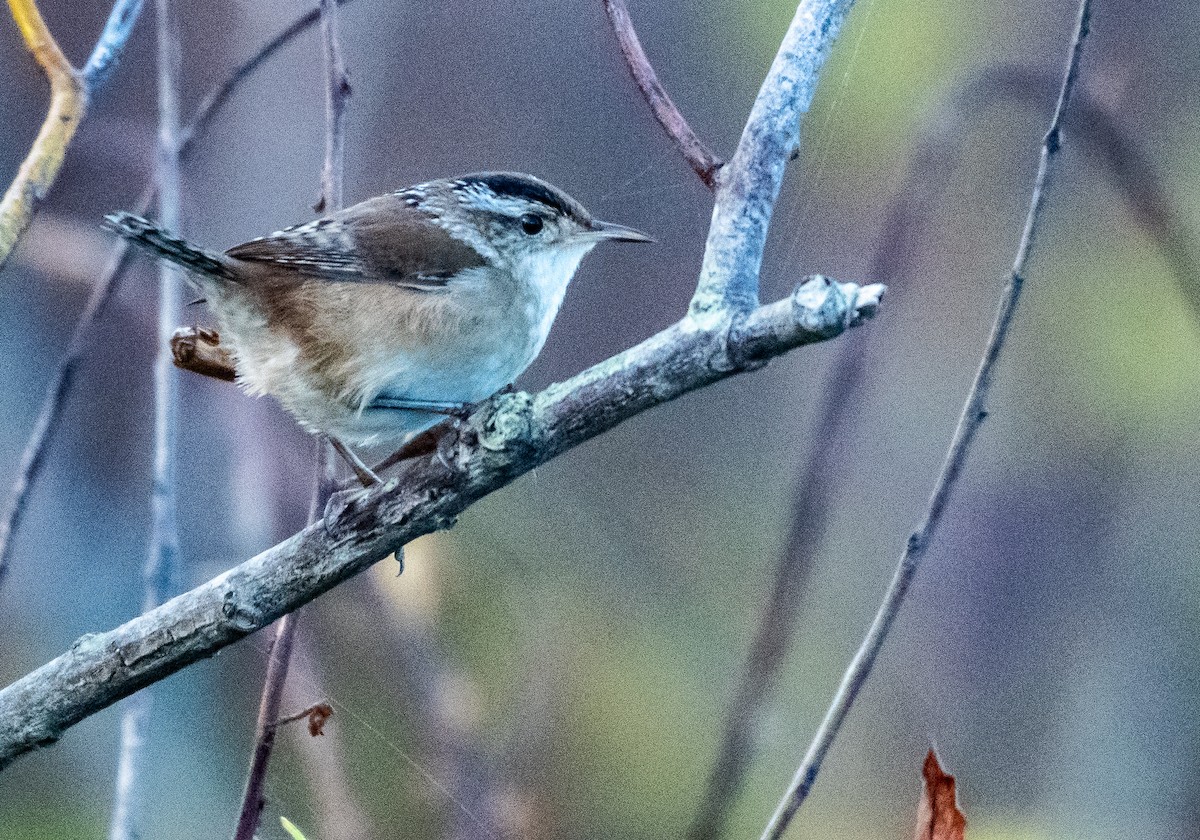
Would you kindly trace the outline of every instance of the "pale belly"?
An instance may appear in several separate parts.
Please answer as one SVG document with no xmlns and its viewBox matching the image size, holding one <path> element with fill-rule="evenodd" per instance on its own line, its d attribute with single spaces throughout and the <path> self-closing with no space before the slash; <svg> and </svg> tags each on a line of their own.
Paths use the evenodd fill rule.
<svg viewBox="0 0 1200 840">
<path fill-rule="evenodd" d="M 434 329 L 425 329 L 419 342 L 411 340 L 413 328 L 391 321 L 364 322 L 364 329 L 347 331 L 333 306 L 321 309 L 326 318 L 307 325 L 309 340 L 303 352 L 291 331 L 268 325 L 260 309 L 241 299 L 209 299 L 224 343 L 235 355 L 240 383 L 249 393 L 272 395 L 308 431 L 332 436 L 351 446 L 374 445 L 395 447 L 445 418 L 445 412 L 376 407 L 371 404 L 381 396 L 390 400 L 466 404 L 482 401 L 510 383 L 530 364 L 543 345 L 552 316 L 543 311 L 548 303 L 557 310 L 558 301 L 531 300 L 492 314 L 490 321 L 473 320 L 465 325 L 443 317 Z"/>
</svg>

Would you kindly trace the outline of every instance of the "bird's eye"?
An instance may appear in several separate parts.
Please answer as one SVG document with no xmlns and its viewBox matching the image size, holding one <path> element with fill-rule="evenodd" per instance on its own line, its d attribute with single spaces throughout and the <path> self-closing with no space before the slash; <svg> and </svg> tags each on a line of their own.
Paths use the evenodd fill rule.
<svg viewBox="0 0 1200 840">
<path fill-rule="evenodd" d="M 523 232 L 529 235 L 535 235 L 543 229 L 544 222 L 541 216 L 531 213 L 522 215 L 520 222 Z"/>
</svg>

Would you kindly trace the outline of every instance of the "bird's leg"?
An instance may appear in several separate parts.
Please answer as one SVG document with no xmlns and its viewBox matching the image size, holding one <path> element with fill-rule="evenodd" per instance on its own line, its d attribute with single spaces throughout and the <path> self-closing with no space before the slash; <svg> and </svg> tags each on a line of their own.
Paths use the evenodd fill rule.
<svg viewBox="0 0 1200 840">
<path fill-rule="evenodd" d="M 369 408 L 378 408 L 419 412 L 451 416 L 461 420 L 466 419 L 478 403 L 422 400 L 404 398 L 382 397 L 376 397 L 370 404 Z"/>
<path fill-rule="evenodd" d="M 327 438 L 334 449 L 349 465 L 364 488 L 368 488 L 383 482 L 378 475 L 369 467 L 348 447 L 336 438 L 331 437 Z"/>
<path fill-rule="evenodd" d="M 334 449 L 349 465 L 364 488 L 368 488 L 383 483 L 378 474 L 369 467 L 347 446 L 336 438 L 328 437 L 329 442 Z M 402 575 L 405 568 L 405 550 L 402 546 L 392 553 L 398 564 L 398 570 L 397 575 Z"/>
</svg>

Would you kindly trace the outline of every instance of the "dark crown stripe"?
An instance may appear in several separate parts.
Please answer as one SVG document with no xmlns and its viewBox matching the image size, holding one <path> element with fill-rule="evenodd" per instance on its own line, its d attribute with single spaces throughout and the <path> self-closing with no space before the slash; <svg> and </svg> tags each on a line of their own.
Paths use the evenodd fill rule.
<svg viewBox="0 0 1200 840">
<path fill-rule="evenodd" d="M 503 172 L 486 172 L 463 177 L 457 180 L 465 184 L 475 183 L 484 185 L 497 195 L 522 199 L 543 204 L 561 214 L 571 217 L 581 223 L 587 223 L 588 215 L 582 206 L 565 194 L 545 183 L 527 176 Z"/>
</svg>

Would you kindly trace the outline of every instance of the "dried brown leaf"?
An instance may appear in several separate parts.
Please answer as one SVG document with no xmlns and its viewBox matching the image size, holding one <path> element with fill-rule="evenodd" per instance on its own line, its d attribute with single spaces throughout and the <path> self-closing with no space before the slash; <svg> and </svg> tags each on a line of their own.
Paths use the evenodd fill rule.
<svg viewBox="0 0 1200 840">
<path fill-rule="evenodd" d="M 914 840 L 963 840 L 966 826 L 966 817 L 957 806 L 955 777 L 942 770 L 934 751 L 930 749 L 923 765 L 924 790 L 919 806 Z"/>
<path fill-rule="evenodd" d="M 275 723 L 276 727 L 301 720 L 307 720 L 309 734 L 313 737 L 324 735 L 323 727 L 335 711 L 329 703 L 318 703 L 298 713 L 280 719 Z"/>
</svg>

